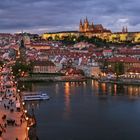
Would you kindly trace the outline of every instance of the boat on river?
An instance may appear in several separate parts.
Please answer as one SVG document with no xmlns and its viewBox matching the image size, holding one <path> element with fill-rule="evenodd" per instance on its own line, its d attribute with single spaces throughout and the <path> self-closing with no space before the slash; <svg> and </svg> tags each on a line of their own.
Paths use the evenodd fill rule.
<svg viewBox="0 0 140 140">
<path fill-rule="evenodd" d="M 22 100 L 24 101 L 28 101 L 41 100 L 47 100 L 51 98 L 46 94 L 48 93 L 40 93 L 38 94 L 29 94 L 23 95 Z"/>
</svg>

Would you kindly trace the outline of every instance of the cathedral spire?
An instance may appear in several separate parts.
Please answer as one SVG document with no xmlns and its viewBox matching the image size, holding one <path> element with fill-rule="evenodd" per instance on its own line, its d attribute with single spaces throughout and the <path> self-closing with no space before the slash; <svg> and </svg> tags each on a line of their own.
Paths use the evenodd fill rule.
<svg viewBox="0 0 140 140">
<path fill-rule="evenodd" d="M 82 20 L 80 20 L 79 31 L 82 32 L 83 32 L 83 25 Z M 85 24 L 85 23 L 84 22 L 84 24 Z"/>
<path fill-rule="evenodd" d="M 86 23 L 90 23 L 88 21 L 87 15 L 86 17 L 86 21 L 85 19 Z"/>
<path fill-rule="evenodd" d="M 125 31 L 127 34 L 128 30 L 127 26 L 126 25 Z"/>
<path fill-rule="evenodd" d="M 125 29 L 123 25 L 122 32 L 123 33 L 125 33 Z"/>
<path fill-rule="evenodd" d="M 80 21 L 80 25 L 82 25 L 82 18 Z"/>
</svg>

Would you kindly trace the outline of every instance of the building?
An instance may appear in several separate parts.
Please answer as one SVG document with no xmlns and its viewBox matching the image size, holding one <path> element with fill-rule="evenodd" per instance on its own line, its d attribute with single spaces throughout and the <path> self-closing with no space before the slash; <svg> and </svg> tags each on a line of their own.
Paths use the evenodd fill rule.
<svg viewBox="0 0 140 140">
<path fill-rule="evenodd" d="M 79 28 L 79 32 L 83 32 L 84 33 L 89 32 L 93 34 L 96 33 L 112 32 L 111 31 L 106 29 L 101 25 L 103 24 L 96 24 L 95 26 L 93 22 L 90 24 L 86 16 L 86 18 L 83 23 L 81 19 L 80 21 Z"/>
<path fill-rule="evenodd" d="M 30 48 L 33 48 L 39 51 L 40 50 L 49 50 L 52 46 L 50 44 L 44 43 L 31 43 L 30 46 Z"/>
<path fill-rule="evenodd" d="M 90 37 L 95 36 L 100 37 L 107 38 L 108 34 L 112 33 L 110 32 L 112 31 L 108 30 L 105 28 L 100 24 L 98 24 L 94 25 L 92 21 L 92 24 L 90 24 L 87 18 L 86 18 L 83 23 L 81 19 L 79 26 L 79 31 L 68 31 L 56 32 L 48 33 L 44 33 L 42 36 L 43 39 L 50 39 L 59 40 L 64 38 L 65 37 L 71 36 L 78 37 L 81 35 L 87 36 Z"/>
<path fill-rule="evenodd" d="M 54 63 L 50 61 L 34 61 L 33 64 L 33 73 L 39 74 L 40 73 L 44 74 L 47 73 L 56 73 L 56 67 Z"/>
<path fill-rule="evenodd" d="M 125 74 L 124 77 L 127 78 L 131 79 L 131 78 L 136 80 L 139 79 L 140 79 L 140 67 L 132 67 L 134 68 L 130 68 Z"/>
<path fill-rule="evenodd" d="M 90 38 L 93 37 L 97 37 L 107 41 L 108 42 L 118 43 L 129 42 L 136 43 L 140 43 L 140 32 L 128 32 L 128 28 L 127 27 L 123 27 L 121 32 L 116 32 L 112 33 L 111 30 L 107 29 L 101 24 L 95 24 L 92 22 L 91 24 L 88 19 L 89 18 L 87 18 L 82 21 L 81 19 L 79 25 L 79 30 L 77 31 L 67 31 L 57 32 L 45 33 L 41 35 L 42 39 L 52 40 L 60 40 L 65 38 L 66 37 L 74 37 L 74 39 L 80 36 L 86 36 Z"/>
<path fill-rule="evenodd" d="M 23 39 L 22 39 L 20 43 L 19 50 L 19 58 L 22 63 L 26 62 L 26 47 L 25 47 Z"/>
<path fill-rule="evenodd" d="M 140 32 L 128 32 L 128 31 L 126 28 L 125 31 L 126 29 L 125 33 L 123 28 L 122 32 L 117 32 L 113 33 L 108 36 L 107 41 L 111 42 L 115 42 L 113 43 L 118 42 L 116 43 L 129 42 L 127 41 L 134 43 L 140 43 Z"/>
<path fill-rule="evenodd" d="M 110 69 L 114 72 L 115 72 L 117 68 L 116 69 L 117 65 L 116 67 L 117 64 L 122 64 L 121 67 L 122 70 L 123 68 L 123 73 L 125 73 L 131 68 L 135 67 L 140 68 L 140 60 L 136 58 L 130 57 L 113 57 L 107 60 L 108 65 L 108 69 Z"/>
<path fill-rule="evenodd" d="M 110 49 L 106 50 L 103 50 L 103 56 L 107 57 L 111 57 L 113 54 L 112 50 Z"/>
<path fill-rule="evenodd" d="M 42 34 L 42 39 L 45 39 L 50 40 L 48 39 L 53 40 L 51 39 L 56 40 L 60 40 L 65 38 L 66 37 L 70 37 L 68 36 L 73 37 L 71 36 L 76 37 L 80 36 L 79 35 L 79 32 L 77 31 L 63 31 L 61 32 L 56 32 L 46 33 Z"/>
</svg>

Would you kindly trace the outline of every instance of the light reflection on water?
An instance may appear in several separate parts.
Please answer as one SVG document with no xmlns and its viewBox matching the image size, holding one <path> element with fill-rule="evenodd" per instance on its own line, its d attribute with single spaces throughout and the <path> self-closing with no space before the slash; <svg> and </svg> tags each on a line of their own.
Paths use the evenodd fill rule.
<svg viewBox="0 0 140 140">
<path fill-rule="evenodd" d="M 64 89 L 65 96 L 64 94 L 65 98 L 65 108 L 64 117 L 67 118 L 68 118 L 70 111 L 70 84 L 71 83 L 67 82 L 65 84 L 65 91 Z"/>
<path fill-rule="evenodd" d="M 89 80 L 88 82 L 80 83 L 71 82 L 59 83 L 24 83 L 24 88 L 27 91 L 32 91 L 34 92 L 42 90 L 47 91 L 52 98 L 48 101 L 38 102 L 39 101 L 32 102 L 28 102 L 26 105 L 28 110 L 31 110 L 31 108 L 35 108 L 35 113 L 38 123 L 38 134 L 40 139 L 43 140 L 44 137 L 46 137 L 50 140 L 57 140 L 55 139 L 67 140 L 71 139 L 76 140 L 85 140 L 88 136 L 88 140 L 93 140 L 93 137 L 95 140 L 110 139 L 117 140 L 123 138 L 128 140 L 139 136 L 139 133 L 135 134 L 140 128 L 140 118 L 137 116 L 140 116 L 140 86 L 130 85 L 123 85 L 111 84 L 99 83 L 93 80 Z"/>
<path fill-rule="evenodd" d="M 90 87 L 92 92 L 91 91 L 91 95 L 98 96 L 121 96 L 128 96 L 129 98 L 138 97 L 140 96 L 140 86 L 136 85 L 123 85 L 117 84 L 99 83 L 98 81 L 92 80 L 87 82 L 65 82 L 64 84 L 60 83 L 54 83 L 50 84 L 42 83 L 24 83 L 24 90 L 27 91 L 31 91 L 33 92 L 47 90 L 45 91 L 49 90 L 46 88 L 51 85 L 53 85 L 53 89 L 56 91 L 53 93 L 59 96 L 59 91 L 61 87 L 60 85 L 64 85 L 64 90 L 65 106 L 65 110 L 66 112 L 70 112 L 70 101 L 72 92 L 72 89 L 75 89 L 79 87 L 83 87 L 84 94 L 86 94 L 86 89 Z M 32 106 L 39 108 L 39 106 L 40 102 L 36 101 L 33 101 L 33 105 L 31 101 L 28 105 L 29 106 L 27 107 Z"/>
</svg>

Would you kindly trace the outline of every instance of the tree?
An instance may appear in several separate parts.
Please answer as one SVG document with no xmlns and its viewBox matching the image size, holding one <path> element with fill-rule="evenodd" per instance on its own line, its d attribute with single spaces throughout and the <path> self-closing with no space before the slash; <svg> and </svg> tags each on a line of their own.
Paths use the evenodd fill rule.
<svg viewBox="0 0 140 140">
<path fill-rule="evenodd" d="M 82 35 L 78 37 L 77 40 L 79 42 L 83 41 L 88 42 L 88 37 L 83 35 Z"/>
<path fill-rule="evenodd" d="M 12 66 L 12 71 L 14 76 L 19 77 L 20 77 L 23 72 L 26 73 L 31 73 L 32 69 L 32 63 L 26 64 L 21 63 L 20 61 L 16 61 L 15 65 Z"/>
<path fill-rule="evenodd" d="M 115 72 L 118 80 L 119 75 L 125 74 L 124 73 L 124 64 L 122 62 L 119 62 L 115 63 Z"/>
<path fill-rule="evenodd" d="M 4 64 L 3 61 L 0 61 L 0 66 L 2 66 Z"/>
<path fill-rule="evenodd" d="M 53 40 L 58 41 L 60 40 L 60 39 L 59 35 L 55 35 L 55 39 Z"/>
<path fill-rule="evenodd" d="M 46 40 L 51 41 L 54 39 L 51 37 L 52 36 L 48 37 L 48 39 Z"/>
</svg>

